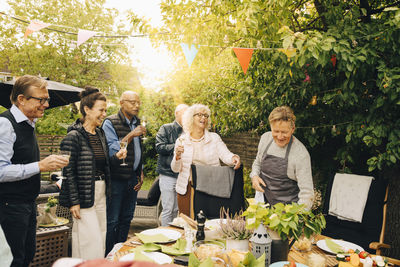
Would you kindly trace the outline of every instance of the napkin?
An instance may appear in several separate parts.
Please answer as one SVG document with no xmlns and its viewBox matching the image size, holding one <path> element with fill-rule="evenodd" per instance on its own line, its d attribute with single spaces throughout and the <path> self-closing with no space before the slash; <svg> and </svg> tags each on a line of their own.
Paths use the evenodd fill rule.
<svg viewBox="0 0 400 267">
<path fill-rule="evenodd" d="M 140 240 L 144 243 L 149 243 L 166 242 L 170 241 L 172 240 L 168 237 L 162 234 L 149 235 L 138 233 L 136 233 L 136 236 L 138 236 Z"/>
<path fill-rule="evenodd" d="M 166 254 L 177 256 L 188 254 L 186 251 L 186 243 L 187 243 L 185 239 L 178 239 L 176 243 L 172 246 L 169 246 L 161 245 L 161 251 Z"/>
<path fill-rule="evenodd" d="M 260 257 L 257 259 L 251 252 L 247 252 L 249 253 L 246 253 L 245 257 L 242 262 L 241 260 L 241 265 L 239 266 L 250 267 L 265 267 L 265 253 Z M 205 260 L 201 262 L 200 261 L 192 252 L 189 256 L 189 266 L 196 267 L 213 267 L 214 265 L 213 261 L 210 257 Z"/>
<path fill-rule="evenodd" d="M 344 250 L 341 246 L 330 239 L 325 239 L 326 246 L 334 253 L 336 254 L 341 253 L 345 252 L 344 251 Z"/>
<path fill-rule="evenodd" d="M 149 257 L 145 255 L 140 251 L 138 251 L 140 250 L 136 251 L 134 256 L 134 260 L 138 261 L 142 261 L 153 262 L 155 261 L 153 260 Z"/>
<path fill-rule="evenodd" d="M 159 245 L 152 243 L 146 243 L 146 244 L 130 249 L 129 252 L 133 252 L 140 251 L 150 252 L 159 251 L 161 249 L 160 245 Z"/>
</svg>

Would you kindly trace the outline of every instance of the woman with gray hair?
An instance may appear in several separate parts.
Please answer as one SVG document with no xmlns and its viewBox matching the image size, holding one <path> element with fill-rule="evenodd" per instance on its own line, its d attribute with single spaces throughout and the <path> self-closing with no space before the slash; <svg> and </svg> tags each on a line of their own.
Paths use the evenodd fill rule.
<svg viewBox="0 0 400 267">
<path fill-rule="evenodd" d="M 184 132 L 178 139 L 175 144 L 174 156 L 171 165 L 171 169 L 175 172 L 179 172 L 176 184 L 176 190 L 178 194 L 178 206 L 179 212 L 190 215 L 190 187 L 189 178 L 190 176 L 191 164 L 201 165 L 220 166 L 220 160 L 226 164 L 232 166 L 237 170 L 240 166 L 240 157 L 230 152 L 225 144 L 217 133 L 209 132 L 208 130 L 211 124 L 210 115 L 210 110 L 207 106 L 200 104 L 194 104 L 186 110 L 183 116 L 183 128 Z"/>
<path fill-rule="evenodd" d="M 306 148 L 298 139 L 293 136 L 296 118 L 291 108 L 285 106 L 281 106 L 274 109 L 269 116 L 271 131 L 264 133 L 261 137 L 256 158 L 252 166 L 252 171 L 250 174 L 254 190 L 264 193 L 264 200 L 272 205 L 280 202 L 285 203 L 297 202 L 300 204 L 305 204 L 307 208 L 311 208 L 314 195 L 310 156 Z"/>
</svg>

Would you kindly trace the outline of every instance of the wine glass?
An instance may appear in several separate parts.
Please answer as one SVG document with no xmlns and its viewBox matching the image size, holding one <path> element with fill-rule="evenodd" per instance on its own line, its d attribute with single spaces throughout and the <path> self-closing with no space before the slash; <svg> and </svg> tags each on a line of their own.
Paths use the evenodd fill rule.
<svg viewBox="0 0 400 267">
<path fill-rule="evenodd" d="M 120 149 L 125 149 L 125 150 L 127 149 L 128 141 L 123 139 L 124 138 L 121 138 L 119 139 Z M 123 158 L 123 162 L 119 165 L 121 166 L 125 166 L 129 165 L 125 162 L 125 158 Z"/>
<path fill-rule="evenodd" d="M 146 117 L 144 115 L 141 120 L 141 125 L 144 127 L 146 127 L 147 121 Z M 147 140 L 147 137 L 143 136 L 142 139 L 143 140 Z"/>
<path fill-rule="evenodd" d="M 67 159 L 68 160 L 69 160 L 71 152 L 69 151 L 63 150 L 59 150 L 58 152 L 58 156 L 59 155 Z M 61 176 L 58 176 L 59 179 L 65 179 L 68 177 L 63 176 L 63 169 L 65 168 L 62 168 Z"/>
<path fill-rule="evenodd" d="M 184 138 L 182 135 L 178 137 L 179 145 L 182 146 L 183 144 Z"/>
</svg>

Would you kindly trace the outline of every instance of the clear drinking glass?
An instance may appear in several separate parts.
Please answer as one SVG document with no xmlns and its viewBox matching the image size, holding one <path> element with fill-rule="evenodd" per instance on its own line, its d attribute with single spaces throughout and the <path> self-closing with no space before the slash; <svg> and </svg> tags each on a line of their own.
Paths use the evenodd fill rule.
<svg viewBox="0 0 400 267">
<path fill-rule="evenodd" d="M 59 150 L 58 153 L 58 155 L 62 156 L 67 159 L 69 160 L 71 152 L 69 151 L 63 150 Z M 66 179 L 66 178 L 63 174 L 63 169 L 65 168 L 62 168 L 62 171 L 61 176 L 57 177 L 60 179 Z"/>
<path fill-rule="evenodd" d="M 145 116 L 143 116 L 141 120 L 141 125 L 144 127 L 146 127 L 147 123 L 147 120 Z M 148 137 L 144 136 L 143 135 L 142 140 L 147 140 L 147 138 Z"/>
<path fill-rule="evenodd" d="M 124 140 L 123 142 L 123 138 L 121 138 L 119 139 L 120 149 L 125 149 L 126 151 L 128 143 L 127 140 Z M 120 164 L 120 166 L 125 166 L 129 165 L 125 162 L 125 158 L 123 158 L 123 163 Z"/>
</svg>

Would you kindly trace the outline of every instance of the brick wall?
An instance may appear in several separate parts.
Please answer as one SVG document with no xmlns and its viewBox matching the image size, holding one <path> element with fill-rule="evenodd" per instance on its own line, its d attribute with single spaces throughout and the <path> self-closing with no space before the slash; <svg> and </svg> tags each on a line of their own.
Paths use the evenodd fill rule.
<svg viewBox="0 0 400 267">
<path fill-rule="evenodd" d="M 251 166 L 256 157 L 260 136 L 254 134 L 248 133 L 238 133 L 240 134 L 235 134 L 231 136 L 222 138 L 228 148 L 231 152 L 239 155 L 243 164 L 246 168 L 251 168 Z"/>
<path fill-rule="evenodd" d="M 228 148 L 231 152 L 239 155 L 243 164 L 246 168 L 250 168 L 256 156 L 260 136 L 254 134 L 248 133 L 239 133 L 231 136 L 222 138 Z M 56 153 L 59 149 L 59 145 L 61 141 L 64 137 L 63 135 L 37 135 L 38 143 L 39 143 L 41 159 L 42 159 L 53 153 Z M 43 173 L 42 176 L 44 177 L 48 177 L 49 173 Z"/>
</svg>

